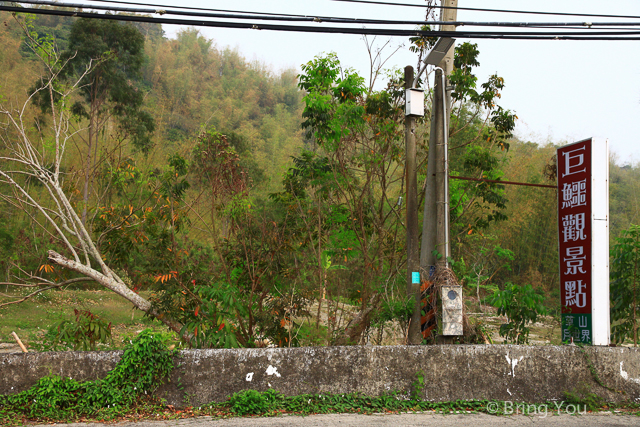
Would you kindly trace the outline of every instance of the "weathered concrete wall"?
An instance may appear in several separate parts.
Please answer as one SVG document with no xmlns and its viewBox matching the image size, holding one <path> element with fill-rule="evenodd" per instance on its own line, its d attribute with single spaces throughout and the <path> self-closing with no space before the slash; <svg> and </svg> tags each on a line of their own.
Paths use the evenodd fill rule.
<svg viewBox="0 0 640 427">
<path fill-rule="evenodd" d="M 570 346 L 459 345 L 455 346 L 385 346 L 317 347 L 282 349 L 222 349 L 182 351 L 170 383 L 159 392 L 176 406 L 184 404 L 186 394 L 191 405 L 224 400 L 232 393 L 245 389 L 266 390 L 271 387 L 288 395 L 307 393 L 341 393 L 358 392 L 374 396 L 396 390 L 408 392 L 419 370 L 423 370 L 426 386 L 423 393 L 426 399 L 440 401 L 463 399 L 493 399 L 535 402 L 564 398 L 563 392 L 581 387 L 613 401 L 629 400 L 640 401 L 640 353 L 637 349 L 605 347 L 585 348 L 584 355 L 578 347 Z M 59 352 L 0 355 L 0 394 L 7 394 L 26 389 L 49 372 L 78 379 L 92 379 L 104 376 L 119 360 L 121 352 Z M 590 363 L 604 385 L 620 392 L 613 392 L 599 385 L 589 369 Z"/>
</svg>

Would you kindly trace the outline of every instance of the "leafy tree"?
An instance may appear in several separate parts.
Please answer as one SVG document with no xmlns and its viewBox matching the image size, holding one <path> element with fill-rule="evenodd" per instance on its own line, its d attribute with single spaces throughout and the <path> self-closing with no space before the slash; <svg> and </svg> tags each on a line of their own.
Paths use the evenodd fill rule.
<svg viewBox="0 0 640 427">
<path fill-rule="evenodd" d="M 479 51 L 476 44 L 463 43 L 455 47 L 454 69 L 449 79 L 454 88 L 451 95 L 454 103 L 450 120 L 450 174 L 468 177 L 495 180 L 500 180 L 504 174 L 502 170 L 504 159 L 501 153 L 508 151 L 517 116 L 496 104 L 504 85 L 504 79 L 494 74 L 478 88 L 474 68 L 480 65 L 478 61 Z M 484 230 L 493 222 L 503 221 L 507 218 L 504 212 L 507 200 L 504 194 L 504 187 L 498 183 L 451 180 L 451 208 L 452 240 L 455 241 L 472 231 Z"/>
<path fill-rule="evenodd" d="M 500 336 L 504 337 L 507 343 L 522 344 L 527 344 L 530 330 L 528 324 L 537 321 L 538 316 L 546 314 L 546 308 L 542 305 L 543 297 L 535 292 L 532 286 L 528 284 L 523 286 L 507 283 L 504 290 L 496 290 L 490 299 L 491 303 L 498 308 L 498 314 L 503 315 L 507 317 L 507 323 L 501 325 L 499 332 Z"/>
<path fill-rule="evenodd" d="M 303 136 L 300 127 L 301 101 L 302 95 L 297 86 L 297 71 L 291 69 L 275 74 L 261 63 L 246 61 L 238 51 L 218 45 L 212 40 L 205 37 L 195 28 L 180 30 L 175 39 L 149 40 L 146 44 L 146 54 L 149 60 L 143 68 L 145 85 L 151 89 L 145 101 L 148 108 L 153 111 L 157 121 L 157 136 L 166 143 L 155 149 L 160 152 L 165 148 L 174 150 L 181 146 L 191 147 L 202 130 L 214 129 L 227 137 L 229 144 L 234 147 L 253 183 L 254 191 L 264 196 L 268 192 L 279 191 L 280 177 L 289 167 L 290 156 L 296 154 L 303 145 Z"/>
<path fill-rule="evenodd" d="M 300 97 L 291 70 L 275 77 L 230 50 L 218 51 L 210 40 L 200 37 L 184 38 L 184 45 L 157 37 L 147 41 L 162 48 L 159 53 L 187 68 L 202 59 L 203 72 L 193 73 L 191 82 L 170 66 L 166 74 L 144 74 L 150 78 L 141 83 L 156 90 L 143 99 L 165 127 L 163 112 L 168 104 L 157 95 L 185 82 L 186 95 L 175 103 L 184 110 L 184 130 L 173 139 L 162 133 L 169 148 L 159 147 L 143 158 L 144 145 L 128 152 L 122 144 L 128 137 L 134 144 L 138 142 L 122 120 L 131 117 L 115 95 L 141 95 L 135 73 L 127 74 L 136 67 L 139 51 L 126 53 L 117 46 L 90 60 L 85 75 L 79 75 L 80 41 L 59 57 L 52 38 L 35 32 L 34 54 L 45 58 L 45 73 L 30 100 L 46 106 L 37 121 L 38 132 L 21 123 L 32 123 L 32 109 L 13 110 L 5 101 L 2 111 L 11 126 L 3 127 L 1 154 L 6 162 L 20 167 L 3 169 L 2 192 L 3 214 L 12 220 L 2 230 L 0 242 L 11 257 L 2 259 L 9 281 L 32 287 L 33 293 L 9 303 L 19 302 L 46 290 L 81 281 L 94 281 L 123 296 L 146 313 L 161 320 L 194 346 L 253 346 L 267 339 L 279 345 L 295 345 L 300 324 L 296 316 L 307 305 L 305 272 L 286 267 L 264 272 L 277 253 L 279 266 L 296 263 L 284 242 L 294 240 L 281 223 L 275 229 L 271 223 L 281 221 L 281 206 L 271 203 L 264 212 L 247 213 L 244 208 L 255 204 L 246 197 L 253 184 L 267 181 L 262 171 L 272 158 L 285 165 L 292 146 L 303 144 L 297 121 Z M 100 197 L 89 226 L 76 216 L 76 200 L 83 197 L 68 173 L 76 162 L 65 150 L 76 137 L 89 135 L 92 93 L 88 89 L 96 84 L 106 92 L 98 119 L 107 125 L 96 137 L 92 152 L 92 185 Z M 114 83 L 92 80 L 95 71 L 107 69 L 126 77 L 132 84 L 113 96 L 101 83 Z M 245 127 L 223 133 L 205 132 L 194 139 L 201 122 L 222 120 L 227 126 L 235 116 L 250 119 Z M 93 41 L 106 48 L 111 40 L 98 30 Z M 49 264 L 31 246 L 51 248 Z M 201 226 L 215 223 L 220 227 L 202 238 Z M 25 150 L 39 153 L 24 164 L 20 152 Z M 123 53 L 130 66 L 119 70 L 118 54 Z M 253 89 L 262 91 L 260 101 L 252 106 Z M 249 106 L 248 111 L 230 112 L 229 107 Z M 142 297 L 139 290 L 152 290 L 151 298 Z M 168 62 L 155 63 L 153 69 L 161 71 Z M 22 214 L 25 226 L 19 225 L 14 213 Z M 264 156 L 268 139 L 271 158 Z M 279 247 L 281 252 L 268 251 L 266 246 Z M 30 248 L 19 255 L 16 248 Z M 256 133 L 265 141 L 259 142 L 253 137 Z M 30 226 L 43 225 L 41 232 Z M 75 67 L 66 71 L 62 64 Z M 263 117 L 269 111 L 274 117 Z"/>
<path fill-rule="evenodd" d="M 339 255 L 345 256 L 352 255 L 347 248 L 356 244 L 354 239 L 344 243 L 345 238 L 348 233 L 344 227 L 344 207 L 332 203 L 332 195 L 333 173 L 327 157 L 305 150 L 300 156 L 293 158 L 294 167 L 290 168 L 283 180 L 284 192 L 270 194 L 270 198 L 283 205 L 289 214 L 287 218 L 287 227 L 299 236 L 298 242 L 300 248 L 312 252 L 312 260 L 310 268 L 316 270 L 318 307 L 316 317 L 316 328 L 319 327 L 323 300 L 326 298 L 329 270 L 346 269 L 343 265 L 333 264 L 332 257 Z"/>
<path fill-rule="evenodd" d="M 626 164 L 620 165 L 614 155 L 610 160 L 610 207 L 611 237 L 614 238 L 621 236 L 631 225 L 640 223 L 640 200 L 637 195 L 640 194 L 640 164 L 636 163 Z"/>
<path fill-rule="evenodd" d="M 53 347 L 55 351 L 61 342 L 63 347 L 73 348 L 76 351 L 81 348 L 85 351 L 90 350 L 95 351 L 97 343 L 107 344 L 112 343 L 112 338 L 111 323 L 107 323 L 93 313 L 88 310 L 82 310 L 74 309 L 75 321 L 71 320 L 64 320 L 57 325 L 53 325 L 49 330 L 55 334 L 53 341 Z"/>
<path fill-rule="evenodd" d="M 403 177 L 402 161 L 403 145 L 401 124 L 403 119 L 401 92 L 384 90 L 377 92 L 369 91 L 364 84 L 364 80 L 352 70 L 343 68 L 334 54 L 316 58 L 303 66 L 303 73 L 300 77 L 300 88 L 306 91 L 302 125 L 316 144 L 315 155 L 307 155 L 307 166 L 311 172 L 311 160 L 322 166 L 322 177 L 294 181 L 296 185 L 305 183 L 306 189 L 292 187 L 289 194 L 302 201 L 310 189 L 315 194 L 316 204 L 322 198 L 332 214 L 320 222 L 317 231 L 327 226 L 327 219 L 333 217 L 332 230 L 323 234 L 349 243 L 342 248 L 357 254 L 347 268 L 359 278 L 348 284 L 347 293 L 361 310 L 336 338 L 337 343 L 356 343 L 360 341 L 380 303 L 383 286 L 396 283 L 395 277 L 402 262 L 402 235 L 398 199 L 400 195 Z M 318 233 L 313 239 L 313 247 L 321 248 L 322 236 Z M 318 250 L 316 256 L 320 261 L 322 251 Z"/>
<path fill-rule="evenodd" d="M 136 290 L 147 288 L 164 276 L 176 275 L 186 251 L 177 237 L 189 223 L 184 202 L 185 194 L 189 187 L 186 177 L 188 165 L 185 159 L 176 153 L 167 159 L 167 164 L 163 169 L 157 168 L 151 171 L 140 171 L 132 160 L 125 161 L 106 172 L 110 180 L 109 186 L 119 193 L 118 202 L 113 202 L 98 208 L 94 225 L 94 232 L 98 235 L 97 244 L 109 264 L 125 274 L 130 286 Z"/>
<path fill-rule="evenodd" d="M 627 230 L 623 232 L 621 237 L 617 238 L 611 250 L 612 261 L 611 266 L 611 300 L 612 340 L 617 343 L 623 343 L 626 338 L 632 338 L 635 347 L 638 343 L 638 311 L 640 302 L 638 293 L 640 282 L 640 226 L 632 225 Z"/>
<path fill-rule="evenodd" d="M 397 202 L 402 193 L 403 164 L 402 105 L 403 101 L 402 82 L 398 75 L 392 75 L 386 90 L 374 92 L 364 86 L 364 80 L 351 70 L 343 69 L 335 55 L 328 55 L 304 64 L 299 86 L 306 91 L 302 126 L 317 145 L 315 150 L 320 158 L 325 158 L 333 176 L 332 194 L 327 204 L 343 206 L 354 221 L 346 226 L 354 233 L 361 260 L 367 267 L 362 269 L 361 310 L 377 309 L 375 280 L 368 275 L 396 280 L 400 267 L 404 262 L 399 237 L 404 235 Z M 515 115 L 494 104 L 504 86 L 504 80 L 494 75 L 477 90 L 473 67 L 479 65 L 477 45 L 465 43 L 456 49 L 455 66 L 451 79 L 455 86 L 452 96 L 456 102 L 452 112 L 451 126 L 450 163 L 454 174 L 482 178 L 499 179 L 502 175 L 500 154 L 509 148 L 508 142 L 515 125 Z M 452 187 L 452 234 L 459 243 L 470 232 L 486 229 L 490 223 L 504 220 L 506 204 L 502 185 L 483 182 L 456 182 Z M 353 325 L 345 333 L 359 338 L 363 330 Z M 415 46 L 418 51 L 430 45 L 426 42 Z M 423 160 L 426 151 L 423 146 L 419 154 Z M 423 174 L 425 165 L 424 160 L 420 163 Z M 374 307 L 367 307 L 370 297 Z M 364 326 L 369 320 L 363 317 Z"/>
<path fill-rule="evenodd" d="M 480 304 L 481 300 L 480 291 L 481 287 L 490 284 L 494 284 L 499 273 L 503 271 L 511 271 L 511 264 L 514 259 L 514 254 L 511 250 L 503 249 L 500 245 L 493 243 L 496 239 L 492 236 L 484 236 L 479 234 L 471 236 L 469 240 L 480 240 L 469 245 L 469 250 L 465 251 L 466 257 L 462 256 L 459 261 L 453 263 L 452 266 L 457 277 L 461 279 L 461 283 L 471 287 L 475 284 L 478 303 Z"/>
<path fill-rule="evenodd" d="M 82 218 L 86 224 L 87 207 L 99 150 L 100 137 L 108 122 L 113 118 L 117 121 L 119 128 L 118 139 L 130 138 L 133 145 L 137 150 L 148 151 L 152 144 L 150 136 L 156 126 L 151 115 L 141 109 L 143 102 L 143 92 L 135 83 L 141 76 L 140 72 L 144 59 L 144 38 L 138 29 L 132 25 L 111 20 L 81 18 L 75 21 L 70 30 L 67 50 L 62 54 L 61 61 L 68 61 L 68 66 L 63 69 L 59 76 L 68 79 L 76 79 L 82 75 L 79 88 L 84 102 L 76 102 L 72 107 L 73 113 L 88 120 L 87 135 L 84 139 L 86 146 L 84 165 L 83 205 Z M 90 62 L 96 64 L 86 73 L 87 66 Z"/>
</svg>

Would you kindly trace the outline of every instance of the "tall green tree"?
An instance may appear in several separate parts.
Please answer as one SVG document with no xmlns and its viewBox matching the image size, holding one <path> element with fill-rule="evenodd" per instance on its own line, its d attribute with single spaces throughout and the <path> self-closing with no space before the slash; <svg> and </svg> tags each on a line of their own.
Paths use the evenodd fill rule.
<svg viewBox="0 0 640 427">
<path fill-rule="evenodd" d="M 638 343 L 638 312 L 640 308 L 640 226 L 632 225 L 620 237 L 616 239 L 611 251 L 612 260 L 611 283 L 611 296 L 612 306 L 611 310 L 612 330 L 612 337 L 614 342 L 621 343 L 627 338 L 632 338 L 635 347 Z"/>
<path fill-rule="evenodd" d="M 107 134 L 106 127 L 110 120 L 115 119 L 117 130 L 115 137 L 119 142 L 129 139 L 135 149 L 146 151 L 152 146 L 151 135 L 155 127 L 152 116 L 141 109 L 145 95 L 137 83 L 141 76 L 140 71 L 144 61 L 144 37 L 137 28 L 132 25 L 112 20 L 89 19 L 83 18 L 74 22 L 68 38 L 68 48 L 62 55 L 62 61 L 68 61 L 68 66 L 64 68 L 61 77 L 72 79 L 82 75 L 80 92 L 83 99 L 75 103 L 72 110 L 75 114 L 88 120 L 88 129 L 85 137 L 83 199 L 82 221 L 86 223 L 87 212 L 94 172 L 98 158 L 100 138 L 107 139 L 113 135 Z M 95 64 L 87 74 L 87 64 Z"/>
<path fill-rule="evenodd" d="M 355 72 L 342 66 L 334 54 L 316 58 L 303 66 L 303 72 L 300 78 L 300 88 L 306 91 L 303 128 L 307 130 L 307 137 L 314 141 L 317 159 L 308 158 L 316 163 L 321 162 L 332 184 L 322 183 L 329 191 L 318 193 L 322 186 L 319 180 L 307 180 L 306 193 L 297 192 L 297 197 L 302 198 L 307 192 L 315 195 L 318 203 L 320 194 L 325 198 L 324 204 L 331 205 L 324 220 L 330 220 L 332 229 L 312 236 L 315 242 L 309 246 L 321 249 L 323 236 L 333 241 L 333 253 L 343 248 L 345 253 L 357 254 L 348 268 L 356 274 L 343 290 L 361 310 L 336 338 L 335 342 L 341 344 L 360 342 L 384 296 L 394 292 L 381 292 L 389 283 L 394 283 L 403 259 L 401 214 L 398 199 L 402 192 L 403 171 L 402 110 L 403 99 L 402 92 L 390 90 L 372 91 L 366 87 L 364 79 Z M 322 265 L 321 251 L 317 250 L 318 265 Z M 323 274 L 321 267 L 317 273 Z"/>
<path fill-rule="evenodd" d="M 449 154 L 451 174 L 483 179 L 500 180 L 503 176 L 504 154 L 508 151 L 517 116 L 512 111 L 504 109 L 497 104 L 504 86 L 504 79 L 495 74 L 489 77 L 487 81 L 478 86 L 478 80 L 474 73 L 474 68 L 480 65 L 478 58 L 480 53 L 476 44 L 463 43 L 455 48 L 454 69 L 449 79 L 454 87 L 451 95 L 454 102 L 450 119 L 450 139 Z M 497 183 L 470 181 L 452 181 L 451 186 L 451 208 L 452 240 L 460 242 L 462 237 L 472 230 L 486 229 L 490 223 L 505 220 L 506 199 L 503 186 Z"/>
</svg>

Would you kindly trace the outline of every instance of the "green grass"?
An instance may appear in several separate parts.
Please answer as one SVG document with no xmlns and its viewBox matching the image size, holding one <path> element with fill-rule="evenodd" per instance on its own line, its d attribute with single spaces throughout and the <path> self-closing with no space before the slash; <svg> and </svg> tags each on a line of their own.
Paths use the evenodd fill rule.
<svg viewBox="0 0 640 427">
<path fill-rule="evenodd" d="M 112 322 L 113 345 L 98 345 L 99 350 L 120 349 L 140 331 L 149 327 L 159 331 L 168 331 L 160 322 L 143 317 L 143 312 L 133 308 L 132 304 L 112 292 L 95 287 L 95 289 L 77 289 L 53 290 L 39 295 L 22 303 L 0 308 L 0 343 L 16 343 L 10 333 L 14 330 L 31 351 L 48 349 L 43 343 L 48 329 L 66 319 L 73 319 L 73 309 L 88 310 L 107 322 Z M 298 346 L 322 346 L 327 344 L 328 327 L 323 323 L 316 329 L 315 308 L 310 318 L 300 319 L 302 326 L 294 331 L 298 339 Z M 531 339 L 538 341 L 547 341 L 551 344 L 560 344 L 559 326 L 556 319 L 545 318 L 543 327 L 531 326 Z M 502 321 L 489 312 L 483 316 L 474 315 L 491 331 L 496 331 Z M 467 292 L 472 298 L 467 301 L 467 312 L 474 313 L 480 312 L 475 296 L 475 292 Z M 495 332 L 494 343 L 498 344 L 502 342 Z M 7 298 L 0 297 L 0 302 L 8 302 Z M 179 342 L 176 336 L 175 344 Z"/>
<path fill-rule="evenodd" d="M 303 322 L 298 333 L 298 337 L 300 346 L 319 346 L 326 345 L 328 330 L 327 326 L 321 323 L 317 329 L 316 326 L 316 322 L 315 318 L 311 318 L 303 321 Z"/>
<path fill-rule="evenodd" d="M 53 290 L 35 297 L 22 303 L 0 308 L 0 342 L 15 343 L 11 334 L 14 330 L 26 346 L 32 350 L 41 349 L 47 330 L 65 319 L 72 319 L 74 315 L 74 309 L 88 310 L 97 315 L 105 321 L 112 323 L 113 345 L 100 345 L 98 349 L 120 349 L 141 330 L 150 327 L 155 330 L 166 331 L 166 327 L 158 322 L 144 317 L 141 311 L 133 308 L 132 304 L 110 291 L 98 290 Z M 3 298 L 0 302 L 5 302 L 9 299 Z"/>
<path fill-rule="evenodd" d="M 113 345 L 98 345 L 99 350 L 120 349 L 141 330 L 149 327 L 158 331 L 168 331 L 161 323 L 145 317 L 141 311 L 133 308 L 132 304 L 112 292 L 99 289 L 89 290 L 75 289 L 49 291 L 24 302 L 0 308 L 0 343 L 15 343 L 11 334 L 14 330 L 31 351 L 45 350 L 48 348 L 43 345 L 48 329 L 64 320 L 73 318 L 75 309 L 91 311 L 105 321 L 112 323 Z M 327 345 L 327 327 L 322 324 L 316 329 L 315 318 L 303 319 L 301 328 L 296 331 L 300 346 L 308 346 Z M 0 299 L 0 302 L 8 302 L 8 298 Z M 149 296 L 142 292 L 143 297 Z M 176 336 L 175 343 L 179 341 Z"/>
</svg>

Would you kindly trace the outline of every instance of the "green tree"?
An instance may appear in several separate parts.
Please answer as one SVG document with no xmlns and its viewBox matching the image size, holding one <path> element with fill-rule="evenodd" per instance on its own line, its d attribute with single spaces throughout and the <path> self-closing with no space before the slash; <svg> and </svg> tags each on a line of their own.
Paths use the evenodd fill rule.
<svg viewBox="0 0 640 427">
<path fill-rule="evenodd" d="M 326 297 L 329 271 L 347 268 L 342 265 L 333 263 L 332 257 L 341 256 L 352 256 L 354 251 L 348 248 L 355 246 L 356 242 L 345 223 L 347 215 L 343 206 L 334 203 L 333 172 L 328 158 L 310 151 L 304 150 L 299 157 L 293 157 L 294 167 L 290 168 L 283 180 L 284 191 L 269 195 L 287 210 L 287 227 L 296 231 L 292 234 L 299 236 L 298 243 L 301 249 L 312 252 L 310 268 L 316 270 L 318 308 L 316 315 L 316 328 L 319 327 L 323 301 Z"/>
<path fill-rule="evenodd" d="M 500 336 L 504 337 L 507 343 L 522 344 L 527 344 L 530 330 L 528 325 L 537 320 L 538 316 L 546 314 L 546 308 L 542 305 L 543 297 L 535 292 L 532 286 L 529 284 L 522 286 L 515 284 L 507 283 L 504 289 L 495 291 L 490 300 L 492 304 L 498 308 L 498 314 L 503 315 L 507 317 L 507 323 L 501 325 L 499 332 Z"/>
<path fill-rule="evenodd" d="M 107 137 L 103 132 L 108 122 L 113 119 L 117 121 L 119 131 L 116 138 L 120 142 L 129 137 L 135 149 L 146 151 L 151 147 L 151 134 L 156 126 L 150 114 L 142 110 L 143 92 L 137 83 L 141 76 L 140 72 L 144 59 L 144 38 L 138 29 L 132 25 L 112 20 L 106 20 L 82 18 L 75 21 L 70 31 L 67 50 L 62 54 L 62 61 L 68 61 L 68 66 L 64 68 L 61 77 L 72 79 L 82 76 L 80 90 L 83 100 L 74 104 L 71 110 L 77 115 L 88 119 L 87 135 L 83 138 L 86 146 L 84 156 L 84 180 L 82 192 L 84 204 L 82 214 L 82 221 L 86 224 L 88 204 L 99 152 L 100 136 Z M 90 71 L 86 74 L 87 64 L 95 64 Z"/>
<path fill-rule="evenodd" d="M 558 257 L 557 242 L 558 237 L 557 222 L 557 194 L 554 188 L 511 186 L 506 186 L 504 195 L 509 200 L 505 214 L 509 220 L 493 223 L 486 232 L 497 238 L 503 248 L 508 248 L 516 254 L 510 271 L 503 270 L 499 275 L 499 283 L 510 281 L 516 283 L 530 283 L 537 287 L 541 286 L 555 298 L 554 308 L 559 311 Z M 556 147 L 550 144 L 541 145 L 531 142 L 511 140 L 509 154 L 504 165 L 504 180 L 537 184 L 552 185 L 556 183 L 555 175 L 549 172 L 555 169 L 555 157 Z"/>
<path fill-rule="evenodd" d="M 512 112 L 501 107 L 497 103 L 504 85 L 504 79 L 494 74 L 478 87 L 477 78 L 474 73 L 474 68 L 479 66 L 477 44 L 463 43 L 455 48 L 454 69 L 449 79 L 454 88 L 451 94 L 453 102 L 449 133 L 450 141 L 450 174 L 468 177 L 495 180 L 500 180 L 503 176 L 504 153 L 508 151 L 517 116 Z M 504 213 L 507 201 L 504 192 L 504 187 L 498 183 L 470 181 L 457 181 L 451 180 L 451 207 L 452 241 L 459 241 L 471 231 L 484 230 L 493 222 L 503 221 L 507 218 Z"/>
<path fill-rule="evenodd" d="M 635 347 L 638 342 L 638 312 L 640 295 L 638 295 L 640 282 L 640 226 L 632 225 L 627 230 L 623 232 L 621 237 L 617 238 L 611 250 L 612 263 L 611 280 L 611 298 L 612 342 L 623 343 L 626 338 L 632 337 Z"/>
<path fill-rule="evenodd" d="M 27 298 L 49 289 L 80 281 L 94 281 L 118 293 L 152 317 L 157 317 L 194 346 L 249 346 L 265 337 L 282 346 L 296 341 L 296 312 L 306 304 L 297 293 L 306 284 L 305 273 L 291 267 L 295 262 L 286 244 L 294 239 L 281 223 L 281 206 L 272 202 L 256 213 L 242 208 L 256 205 L 247 196 L 253 185 L 265 179 L 263 172 L 268 165 L 271 179 L 287 163 L 293 147 L 303 145 L 299 128 L 300 98 L 295 73 L 289 70 L 276 77 L 260 65 L 247 62 L 235 50 L 217 49 L 212 41 L 197 35 L 168 40 L 153 36 L 146 43 L 160 48 L 153 63 L 144 68 L 145 81 L 136 81 L 140 50 L 128 51 L 109 36 L 110 31 L 84 29 L 92 38 L 83 39 L 77 31 L 72 51 L 69 34 L 74 19 L 70 19 L 59 30 L 65 41 L 64 61 L 60 59 L 53 39 L 41 27 L 34 34 L 40 45 L 31 46 L 36 56 L 45 56 L 45 76 L 36 89 L 47 109 L 37 117 L 38 130 L 30 128 L 36 108 L 15 112 L 5 103 L 0 112 L 17 126 L 2 126 L 2 155 L 19 167 L 0 169 L 8 175 L 1 176 L 3 217 L 11 220 L 0 229 L 0 249 L 9 253 L 5 263 L 8 279 L 39 284 Z M 92 137 L 90 189 L 97 204 L 86 224 L 75 219 L 81 211 L 82 186 L 68 176 L 78 159 L 63 152 L 81 137 L 89 139 L 92 99 L 102 103 L 97 120 L 105 126 Z M 164 144 L 147 154 L 139 152 L 150 146 L 129 133 L 124 120 L 132 118 L 122 101 L 129 92 L 157 116 Z M 33 250 L 33 246 L 52 248 L 50 261 L 64 267 L 43 265 L 45 256 Z M 196 139 L 202 122 L 208 129 L 219 123 L 231 131 L 206 133 Z M 23 151 L 34 151 L 33 162 L 21 163 Z M 99 87 L 104 98 L 92 98 L 92 87 Z M 77 63 L 82 55 L 91 63 L 88 69 Z M 154 292 L 147 300 L 137 292 L 142 289 Z M 119 93 L 113 92 L 124 77 L 128 80 Z M 143 98 L 139 86 L 154 88 Z M 119 74 L 121 78 L 106 82 L 105 75 Z M 123 144 L 128 141 L 141 150 L 129 150 Z M 206 233 L 215 220 L 220 229 Z M 40 231 L 31 224 L 46 224 Z M 17 52 L 19 40 L 10 46 Z M 68 72 L 62 65 L 75 67 Z"/>
<path fill-rule="evenodd" d="M 333 230 L 323 235 L 349 244 L 335 248 L 357 253 L 348 266 L 353 278 L 340 291 L 359 306 L 359 313 L 336 337 L 335 342 L 341 344 L 360 342 L 383 298 L 395 294 L 396 277 L 403 260 L 403 238 L 399 198 L 402 193 L 403 169 L 402 92 L 392 90 L 397 81 L 392 80 L 387 90 L 371 91 L 364 85 L 364 79 L 352 70 L 344 68 L 334 54 L 318 57 L 304 65 L 300 79 L 300 88 L 306 91 L 302 126 L 315 144 L 315 159 L 325 170 L 322 180 L 308 179 L 305 191 L 310 191 L 318 201 L 320 196 L 325 197 L 325 204 L 332 207 L 326 212 L 332 212 Z M 320 248 L 323 236 L 317 232 L 312 247 Z M 317 250 L 317 266 L 322 267 L 321 251 Z M 306 193 L 298 192 L 298 199 L 303 199 Z M 322 268 L 318 269 L 318 275 L 323 274 Z M 321 192 L 322 186 L 330 191 Z"/>
</svg>

